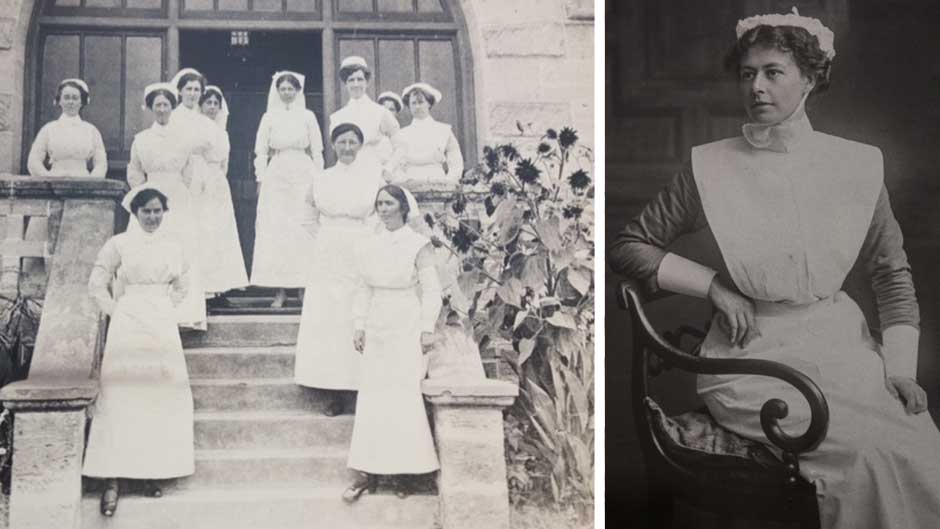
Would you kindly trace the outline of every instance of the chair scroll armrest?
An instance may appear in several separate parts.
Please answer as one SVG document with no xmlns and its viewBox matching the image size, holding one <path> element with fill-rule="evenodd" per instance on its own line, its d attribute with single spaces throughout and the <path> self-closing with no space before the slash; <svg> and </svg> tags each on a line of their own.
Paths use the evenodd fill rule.
<svg viewBox="0 0 940 529">
<path fill-rule="evenodd" d="M 825 397 L 817 385 L 808 377 L 797 370 L 778 362 L 754 359 L 717 359 L 694 356 L 671 345 L 653 329 L 643 309 L 643 297 L 639 285 L 633 281 L 623 281 L 618 290 L 618 302 L 630 311 L 635 337 L 643 347 L 674 367 L 698 374 L 749 374 L 766 376 L 783 380 L 798 390 L 808 402 L 811 415 L 810 425 L 802 435 L 794 436 L 784 433 L 779 421 L 787 416 L 789 411 L 787 403 L 780 399 L 770 399 L 763 404 L 760 412 L 762 429 L 770 442 L 784 451 L 795 454 L 810 451 L 816 448 L 826 436 L 829 422 L 829 408 Z M 633 354 L 642 354 L 641 350 Z"/>
</svg>

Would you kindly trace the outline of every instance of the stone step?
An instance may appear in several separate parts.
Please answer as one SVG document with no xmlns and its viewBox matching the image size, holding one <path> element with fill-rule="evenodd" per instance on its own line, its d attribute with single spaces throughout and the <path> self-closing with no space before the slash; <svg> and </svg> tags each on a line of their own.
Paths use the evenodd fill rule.
<svg viewBox="0 0 940 529">
<path fill-rule="evenodd" d="M 354 419 L 353 415 L 345 415 L 330 417 L 306 411 L 230 411 L 226 412 L 196 412 L 194 421 L 196 449 L 243 449 L 250 448 L 295 449 L 322 447 L 349 447 Z"/>
<path fill-rule="evenodd" d="M 210 315 L 207 321 L 208 331 L 186 331 L 181 334 L 184 348 L 211 347 L 261 347 L 291 345 L 295 344 L 300 320 L 300 315 L 254 315 L 239 314 L 235 315 Z"/>
<path fill-rule="evenodd" d="M 195 473 L 190 476 L 168 481 L 164 487 L 169 490 L 180 490 L 214 488 L 220 489 L 310 487 L 324 486 L 342 488 L 355 480 L 358 473 L 347 468 L 347 447 L 317 448 L 309 449 L 293 449 L 195 450 Z"/>
<path fill-rule="evenodd" d="M 248 378 L 227 378 L 223 379 L 191 378 L 190 382 L 196 411 L 221 411 L 296 410 L 321 413 L 326 407 L 328 399 L 325 391 L 307 388 L 297 385 L 292 378 L 272 378 L 268 379 Z"/>
<path fill-rule="evenodd" d="M 104 518 L 99 512 L 99 495 L 86 493 L 82 501 L 82 527 L 86 529 L 334 529 L 436 529 L 440 527 L 438 519 L 438 497 L 431 495 L 415 495 L 402 500 L 389 493 L 365 494 L 354 504 L 347 506 L 340 497 L 345 487 L 332 488 L 215 490 L 169 491 L 161 498 L 125 495 L 121 497 L 117 511 L 112 518 Z"/>
<path fill-rule="evenodd" d="M 195 378 L 288 378 L 293 376 L 295 347 L 291 346 L 272 346 L 270 347 L 210 347 L 185 349 L 185 356 L 190 377 Z"/>
</svg>

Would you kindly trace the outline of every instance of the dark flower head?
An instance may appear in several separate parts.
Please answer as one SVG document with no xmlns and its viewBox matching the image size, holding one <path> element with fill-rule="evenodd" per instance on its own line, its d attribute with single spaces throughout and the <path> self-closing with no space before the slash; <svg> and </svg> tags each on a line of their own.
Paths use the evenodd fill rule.
<svg viewBox="0 0 940 529">
<path fill-rule="evenodd" d="M 537 149 L 539 154 L 545 154 L 551 151 L 551 146 L 548 144 L 543 142 L 539 144 Z"/>
<path fill-rule="evenodd" d="M 465 253 L 469 251 L 473 244 L 478 239 L 478 235 L 470 231 L 465 224 L 461 223 L 457 231 L 452 236 L 452 241 L 455 247 L 459 251 Z"/>
<path fill-rule="evenodd" d="M 496 206 L 493 202 L 492 196 L 487 196 L 484 200 L 485 211 L 488 216 L 491 216 L 495 212 Z"/>
<path fill-rule="evenodd" d="M 498 147 L 498 148 L 503 157 L 511 161 L 515 161 L 520 157 L 517 149 L 513 145 L 509 144 L 505 144 Z"/>
<path fill-rule="evenodd" d="M 517 165 L 515 171 L 516 176 L 525 184 L 531 184 L 537 182 L 540 176 L 541 171 L 532 163 L 530 159 L 522 159 Z"/>
<path fill-rule="evenodd" d="M 577 132 L 573 129 L 569 127 L 564 127 L 561 131 L 559 135 L 559 143 L 561 147 L 565 149 L 570 147 L 574 145 L 578 139 Z"/>
<path fill-rule="evenodd" d="M 497 196 L 504 196 L 506 193 L 506 188 L 504 184 L 500 182 L 494 182 L 491 186 L 490 193 Z"/>
<path fill-rule="evenodd" d="M 461 194 L 451 203 L 451 207 L 454 213 L 459 215 L 465 211 L 467 204 L 467 200 L 465 196 Z"/>
<path fill-rule="evenodd" d="M 433 217 L 430 213 L 426 213 L 424 216 L 424 220 L 427 225 L 431 228 L 434 228 L 435 225 L 435 221 Z"/>
<path fill-rule="evenodd" d="M 579 219 L 583 212 L 583 208 L 576 206 L 569 206 L 564 208 L 563 212 L 563 216 L 568 219 Z"/>
<path fill-rule="evenodd" d="M 484 159 L 487 170 L 487 176 L 490 177 L 499 170 L 500 161 L 498 152 L 490 147 L 484 147 Z"/>
<path fill-rule="evenodd" d="M 587 173 L 584 170 L 580 169 L 570 175 L 568 179 L 569 183 L 573 190 L 582 190 L 587 188 L 591 184 L 591 179 Z"/>
<path fill-rule="evenodd" d="M 558 135 L 556 131 L 553 129 L 549 128 L 546 133 L 547 138 L 552 139 L 556 139 Z"/>
</svg>

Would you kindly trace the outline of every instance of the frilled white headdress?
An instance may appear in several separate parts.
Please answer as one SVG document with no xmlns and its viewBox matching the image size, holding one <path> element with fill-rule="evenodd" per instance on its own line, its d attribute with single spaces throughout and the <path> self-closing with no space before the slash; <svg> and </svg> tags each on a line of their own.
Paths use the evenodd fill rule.
<svg viewBox="0 0 940 529">
<path fill-rule="evenodd" d="M 267 111 L 271 111 L 277 108 L 284 108 L 285 106 L 280 97 L 278 92 L 277 81 L 280 76 L 287 74 L 292 75 L 299 81 L 301 86 L 295 98 L 287 108 L 288 110 L 297 111 L 306 110 L 306 102 L 304 94 L 305 80 L 305 76 L 301 74 L 291 71 L 278 71 L 273 74 L 268 96 L 267 107 Z"/>
<path fill-rule="evenodd" d="M 128 192 L 123 198 L 121 202 L 122 207 L 128 212 L 132 214 L 131 203 L 136 196 L 142 191 L 149 189 L 154 189 L 166 195 L 166 194 L 158 185 L 148 182 L 142 184 L 132 188 Z M 170 200 L 168 196 L 167 201 L 167 207 L 169 208 L 169 202 Z"/>
<path fill-rule="evenodd" d="M 384 99 L 389 99 L 396 103 L 399 112 L 405 107 L 402 100 L 397 93 L 390 91 L 385 91 L 378 95 L 376 101 L 381 104 Z"/>
<path fill-rule="evenodd" d="M 147 85 L 144 90 L 143 101 L 143 108 L 146 109 L 147 107 L 146 100 L 149 95 L 155 91 L 160 90 L 166 90 L 176 98 L 174 105 L 178 104 L 179 100 L 176 95 L 176 91 L 174 86 L 169 83 L 165 82 L 160 82 Z"/>
<path fill-rule="evenodd" d="M 783 15 L 779 14 L 770 14 L 753 16 L 738 21 L 736 28 L 736 35 L 738 39 L 746 32 L 760 25 L 775 26 L 791 26 L 803 28 L 818 39 L 820 48 L 831 61 L 836 55 L 834 47 L 834 33 L 818 19 L 800 15 L 795 6 L 791 13 Z"/>
<path fill-rule="evenodd" d="M 68 78 L 63 80 L 58 84 L 58 88 L 60 88 L 67 83 L 73 83 L 79 86 L 85 93 L 87 97 L 87 102 L 90 103 L 91 101 L 91 97 L 89 88 L 86 82 L 81 79 L 77 78 Z"/>
<path fill-rule="evenodd" d="M 224 94 L 221 89 L 221 88 L 216 85 L 208 85 L 206 88 L 206 94 L 211 90 L 218 92 L 221 100 L 220 105 L 221 107 L 214 121 L 216 124 L 224 130 L 227 128 L 227 122 L 229 114 L 229 109 Z"/>
<path fill-rule="evenodd" d="M 195 74 L 201 76 L 205 78 L 199 71 L 192 68 L 187 67 L 187 68 L 180 69 L 170 82 L 173 87 L 174 93 L 176 93 L 179 101 L 182 102 L 182 95 L 178 87 L 179 82 L 182 77 L 187 74 Z"/>
<path fill-rule="evenodd" d="M 439 104 L 442 98 L 442 93 L 428 83 L 418 82 L 408 86 L 403 90 L 402 97 L 405 104 L 409 104 L 409 99 L 410 95 L 414 90 L 419 89 L 434 98 L 433 105 Z"/>
</svg>

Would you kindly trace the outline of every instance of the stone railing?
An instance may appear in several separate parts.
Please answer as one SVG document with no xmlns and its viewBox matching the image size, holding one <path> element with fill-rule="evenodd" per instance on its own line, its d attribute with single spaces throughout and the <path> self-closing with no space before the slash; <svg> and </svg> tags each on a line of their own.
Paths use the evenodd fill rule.
<svg viewBox="0 0 940 529">
<path fill-rule="evenodd" d="M 81 472 L 87 407 L 97 395 L 96 365 L 104 340 L 104 322 L 87 292 L 87 280 L 99 249 L 114 232 L 116 206 L 128 187 L 123 182 L 82 178 L 60 178 L 48 179 L 0 175 L 0 222 L 6 229 L 1 251 L 4 269 L 2 286 L 13 289 L 21 276 L 21 257 L 44 258 L 47 278 L 43 306 L 28 379 L 13 383 L 0 390 L 0 401 L 14 412 L 14 433 L 15 453 L 13 460 L 9 526 L 21 529 L 80 528 Z M 34 240 L 25 240 L 24 224 L 39 217 L 47 218 L 49 229 Z"/>
<path fill-rule="evenodd" d="M 426 379 L 422 386 L 425 399 L 432 404 L 434 436 L 441 467 L 438 480 L 441 524 L 443 529 L 510 529 L 510 519 L 503 423 L 503 410 L 512 404 L 518 394 L 518 386 L 503 379 Z M 408 186 L 424 212 L 439 213 L 452 197 L 453 188 L 449 185 L 425 185 Z M 471 202 L 469 209 L 482 208 L 482 204 Z"/>
</svg>

